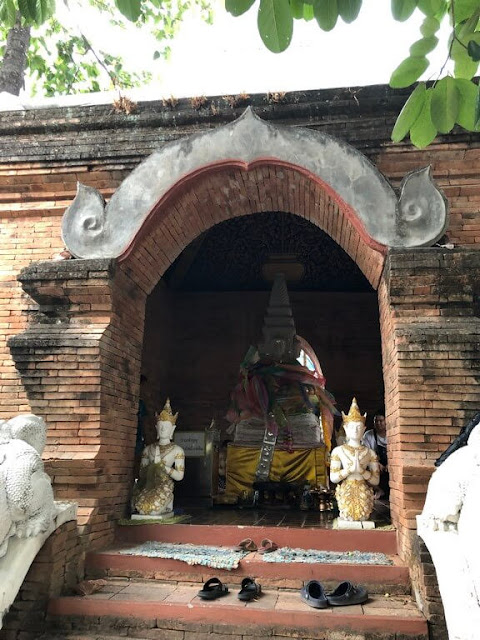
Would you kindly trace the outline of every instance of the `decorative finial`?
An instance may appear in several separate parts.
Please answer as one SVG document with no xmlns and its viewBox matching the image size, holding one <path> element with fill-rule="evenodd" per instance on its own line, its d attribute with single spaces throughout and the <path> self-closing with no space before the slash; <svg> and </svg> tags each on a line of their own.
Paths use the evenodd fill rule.
<svg viewBox="0 0 480 640">
<path fill-rule="evenodd" d="M 300 351 L 299 341 L 296 336 L 296 332 L 295 325 L 289 299 L 284 273 L 276 273 L 266 314 L 264 319 L 263 334 L 263 340 L 258 346 L 258 350 L 261 358 L 265 357 L 270 358 L 277 362 L 294 362 L 298 356 Z"/>
<path fill-rule="evenodd" d="M 157 416 L 159 420 L 164 421 L 168 421 L 175 425 L 178 416 L 178 412 L 174 415 L 172 412 L 169 398 L 167 398 L 163 409 Z"/>
<path fill-rule="evenodd" d="M 360 411 L 355 396 L 352 401 L 350 409 L 347 415 L 342 411 L 343 424 L 350 422 L 362 422 L 364 425 L 367 415 L 367 414 L 362 415 Z"/>
</svg>

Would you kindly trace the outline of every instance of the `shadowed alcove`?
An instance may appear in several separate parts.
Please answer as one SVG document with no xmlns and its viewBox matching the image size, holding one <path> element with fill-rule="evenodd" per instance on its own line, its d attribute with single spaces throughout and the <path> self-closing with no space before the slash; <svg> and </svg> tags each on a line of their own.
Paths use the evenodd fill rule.
<svg viewBox="0 0 480 640">
<path fill-rule="evenodd" d="M 259 341 L 274 270 L 285 270 L 297 333 L 309 342 L 319 359 L 330 391 L 335 395 L 339 409 L 348 410 L 352 395 L 356 395 L 362 410 L 371 414 L 384 400 L 377 294 L 355 263 L 324 231 L 302 218 L 285 212 L 267 212 L 240 217 L 217 224 L 186 247 L 167 271 L 147 300 L 142 371 L 147 380 L 143 394 L 149 413 L 146 419 L 146 439 L 151 442 L 153 436 L 154 411 L 159 409 L 168 394 L 175 411 L 180 411 L 177 431 L 201 431 L 208 427 L 213 418 L 223 433 L 228 425 L 224 417 L 229 405 L 230 393 L 236 383 L 240 364 L 249 346 Z M 185 480 L 177 493 L 206 492 L 206 487 L 201 478 L 192 476 L 187 459 Z"/>
</svg>

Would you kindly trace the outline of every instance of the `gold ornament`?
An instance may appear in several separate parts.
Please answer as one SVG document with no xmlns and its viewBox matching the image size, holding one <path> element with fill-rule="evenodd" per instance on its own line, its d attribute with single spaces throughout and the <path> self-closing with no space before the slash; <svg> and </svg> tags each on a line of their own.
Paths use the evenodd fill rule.
<svg viewBox="0 0 480 640">
<path fill-rule="evenodd" d="M 364 480 L 348 479 L 336 486 L 336 497 L 338 505 L 340 518 L 349 521 L 359 521 L 368 520 L 373 509 L 374 503 L 374 490 Z"/>
<path fill-rule="evenodd" d="M 342 411 L 343 424 L 351 422 L 362 422 L 364 425 L 367 416 L 366 412 L 362 417 L 362 413 L 361 415 L 355 396 L 352 401 L 350 409 L 347 415 Z"/>
<path fill-rule="evenodd" d="M 178 417 L 178 412 L 174 415 L 172 412 L 169 398 L 167 398 L 163 410 L 158 414 L 157 412 L 157 418 L 161 421 L 168 421 L 172 423 L 170 424 L 175 424 Z"/>
</svg>

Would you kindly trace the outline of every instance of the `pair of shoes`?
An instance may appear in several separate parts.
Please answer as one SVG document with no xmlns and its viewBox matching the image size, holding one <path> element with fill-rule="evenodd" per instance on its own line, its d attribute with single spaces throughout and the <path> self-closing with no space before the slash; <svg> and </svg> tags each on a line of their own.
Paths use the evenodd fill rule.
<svg viewBox="0 0 480 640">
<path fill-rule="evenodd" d="M 255 542 L 250 538 L 246 538 L 246 539 L 241 540 L 235 548 L 235 551 L 242 551 L 253 552 L 257 551 L 258 548 Z"/>
<path fill-rule="evenodd" d="M 201 599 L 208 600 L 213 600 L 223 596 L 227 595 L 229 591 L 227 586 L 222 583 L 218 578 L 214 577 L 207 580 L 202 589 L 197 594 Z M 238 599 L 242 601 L 250 601 L 257 598 L 261 593 L 261 585 L 255 582 L 255 580 L 249 577 L 247 577 L 242 580 L 240 592 L 238 594 Z"/>
<path fill-rule="evenodd" d="M 250 601 L 258 598 L 261 594 L 261 585 L 259 584 L 253 579 L 249 577 L 247 577 L 242 580 L 240 593 L 239 591 L 238 595 L 238 599 L 242 601 Z"/>
<path fill-rule="evenodd" d="M 302 587 L 301 592 L 301 598 L 305 603 L 314 608 L 323 609 L 332 606 L 341 606 L 361 604 L 367 601 L 368 597 L 367 591 L 364 586 L 355 585 L 347 581 L 340 583 L 336 589 L 331 593 L 327 594 L 319 581 L 315 580 L 311 580 Z"/>
<path fill-rule="evenodd" d="M 253 552 L 258 550 L 260 554 L 268 553 L 272 552 L 278 549 L 278 545 L 270 539 L 263 539 L 260 544 L 261 544 L 260 549 L 256 544 L 251 538 L 247 538 L 241 541 L 240 541 L 235 549 L 237 551 L 244 551 Z"/>
<path fill-rule="evenodd" d="M 260 554 L 270 553 L 277 550 L 278 549 L 278 545 L 276 543 L 269 539 L 263 539 L 261 542 L 261 546 L 258 550 Z"/>
</svg>

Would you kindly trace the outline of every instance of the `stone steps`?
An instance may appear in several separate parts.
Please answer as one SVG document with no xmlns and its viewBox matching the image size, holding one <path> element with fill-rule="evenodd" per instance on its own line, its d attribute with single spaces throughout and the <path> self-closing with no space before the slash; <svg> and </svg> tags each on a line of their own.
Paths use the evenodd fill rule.
<svg viewBox="0 0 480 640">
<path fill-rule="evenodd" d="M 148 580 L 131 580 L 126 579 L 109 579 L 103 590 L 90 596 L 57 598 L 50 601 L 48 612 L 51 632 L 44 636 L 45 640 L 60 638 L 71 640 L 89 640 L 119 636 L 128 638 L 181 640 L 241 640 L 253 637 L 285 639 L 285 637 L 312 638 L 327 640 L 369 640 L 374 637 L 383 640 L 427 640 L 427 623 L 409 596 L 371 596 L 368 602 L 362 605 L 315 610 L 303 603 L 298 590 L 265 588 L 259 600 L 246 603 L 237 599 L 238 588 L 230 583 L 231 589 L 225 597 L 212 601 L 200 600 L 197 595 L 199 585 L 186 582 L 170 583 Z"/>
<path fill-rule="evenodd" d="M 395 555 L 397 551 L 396 530 L 338 530 L 318 528 L 273 527 L 255 526 L 170 524 L 172 525 L 143 524 L 134 526 L 118 526 L 116 537 L 119 542 L 141 543 L 147 541 L 159 541 L 177 543 L 208 544 L 223 546 L 235 546 L 241 539 L 252 538 L 259 546 L 262 539 L 266 538 L 274 541 L 280 546 L 333 551 L 353 550 L 382 552 L 388 555 Z"/>
<path fill-rule="evenodd" d="M 179 560 L 127 555 L 120 554 L 115 548 L 107 551 L 87 554 L 86 569 L 88 577 L 94 578 L 109 577 L 124 577 L 134 579 L 147 579 L 176 582 L 180 580 L 201 584 L 214 574 L 223 581 L 239 584 L 245 576 L 253 577 L 266 587 L 300 589 L 304 582 L 316 578 L 328 589 L 333 589 L 340 582 L 346 580 L 366 586 L 371 594 L 410 594 L 410 583 L 408 569 L 401 564 L 397 556 L 389 556 L 393 565 L 365 564 L 331 563 L 273 563 L 265 561 L 259 553 L 251 553 L 243 557 L 236 569 L 228 570 L 211 568 L 199 565 L 189 566 Z"/>
<path fill-rule="evenodd" d="M 101 591 L 90 596 L 61 597 L 51 600 L 49 607 L 49 632 L 43 640 L 118 640 L 123 637 L 142 640 L 245 640 L 252 638 L 275 640 L 295 638 L 327 640 L 428 640 L 427 623 L 410 596 L 409 572 L 396 555 L 396 533 L 392 530 L 370 531 L 364 530 L 342 531 L 314 528 L 296 528 L 220 525 L 141 525 L 119 527 L 115 547 L 87 555 L 86 566 L 89 577 L 105 577 L 107 584 Z M 119 547 L 133 546 L 148 541 L 235 546 L 242 538 L 252 538 L 258 545 L 264 537 L 272 539 L 280 546 L 331 551 L 381 552 L 392 558 L 393 565 L 300 563 L 268 563 L 257 553 L 250 553 L 242 558 L 237 569 L 231 571 L 188 565 L 184 562 L 141 555 L 118 554 Z M 329 590 L 345 579 L 366 585 L 370 595 L 369 601 L 362 605 L 315 610 L 303 603 L 299 594 L 302 584 L 311 579 L 319 579 Z M 197 595 L 201 584 L 215 575 L 230 587 L 228 596 L 212 601 L 201 600 Z M 237 599 L 240 581 L 247 575 L 256 579 L 262 586 L 262 597 L 246 604 Z"/>
</svg>

